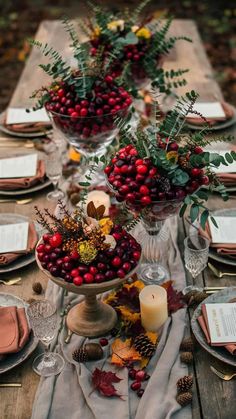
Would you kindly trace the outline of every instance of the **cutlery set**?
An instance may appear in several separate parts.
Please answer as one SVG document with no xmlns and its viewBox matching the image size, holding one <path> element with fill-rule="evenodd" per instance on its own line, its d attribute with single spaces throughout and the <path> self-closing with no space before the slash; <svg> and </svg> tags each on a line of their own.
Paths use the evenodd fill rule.
<svg viewBox="0 0 236 419">
<path fill-rule="evenodd" d="M 210 367 L 211 371 L 220 378 L 225 381 L 229 381 L 233 378 L 236 377 L 236 372 L 226 373 L 224 373 L 216 369 L 215 367 L 211 366 Z"/>
</svg>

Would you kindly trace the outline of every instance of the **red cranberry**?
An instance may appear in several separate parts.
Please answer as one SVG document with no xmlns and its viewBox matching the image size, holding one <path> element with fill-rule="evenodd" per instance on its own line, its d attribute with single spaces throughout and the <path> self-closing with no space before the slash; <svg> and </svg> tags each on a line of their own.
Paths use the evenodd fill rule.
<svg viewBox="0 0 236 419">
<path fill-rule="evenodd" d="M 96 274 L 94 278 L 95 278 L 95 282 L 100 283 L 105 281 L 105 276 L 102 274 Z"/>
<path fill-rule="evenodd" d="M 147 196 L 143 196 L 141 199 L 141 203 L 146 206 L 147 205 L 151 204 L 151 200 L 150 196 L 146 195 Z"/>
<path fill-rule="evenodd" d="M 196 154 L 200 154 L 203 153 L 203 149 L 199 146 L 196 146 L 194 149 L 194 153 Z"/>
<path fill-rule="evenodd" d="M 125 262 L 122 267 L 126 272 L 129 272 L 131 269 L 131 264 L 129 262 Z"/>
<path fill-rule="evenodd" d="M 119 269 L 117 272 L 118 277 L 122 279 L 124 278 L 126 274 L 125 273 L 123 269 Z"/>
<path fill-rule="evenodd" d="M 133 257 L 137 262 L 140 258 L 141 254 L 139 251 L 134 251 L 132 255 L 133 255 Z"/>
<path fill-rule="evenodd" d="M 53 249 L 51 245 L 50 244 L 46 244 L 45 247 L 45 252 L 47 253 L 51 253 L 51 252 Z"/>
<path fill-rule="evenodd" d="M 79 276 L 77 276 L 73 278 L 73 283 L 78 286 L 82 285 L 83 281 L 83 277 Z"/>
<path fill-rule="evenodd" d="M 59 271 L 58 267 L 54 266 L 53 265 L 50 269 L 50 271 L 51 275 L 55 276 L 55 277 L 59 275 Z"/>
<path fill-rule="evenodd" d="M 97 274 L 98 273 L 98 269 L 96 267 L 92 266 L 89 267 L 89 272 L 93 275 Z"/>
<path fill-rule="evenodd" d="M 72 269 L 72 264 L 69 262 L 64 262 L 63 267 L 66 271 L 71 271 Z"/>
<path fill-rule="evenodd" d="M 67 273 L 65 276 L 65 281 L 68 282 L 72 282 L 72 278 L 70 274 Z"/>
<path fill-rule="evenodd" d="M 83 275 L 88 272 L 88 267 L 84 265 L 80 265 L 78 268 L 78 270 L 81 276 L 82 275 Z"/>
<path fill-rule="evenodd" d="M 148 187 L 144 185 L 142 185 L 141 187 L 140 185 L 139 191 L 141 194 L 142 195 L 149 195 L 150 193 L 150 191 Z"/>
<path fill-rule="evenodd" d="M 43 236 L 43 240 L 45 243 L 49 243 L 50 237 L 52 237 L 48 234 L 44 234 Z"/>
<path fill-rule="evenodd" d="M 197 177 L 201 175 L 202 174 L 202 170 L 198 168 L 194 168 L 192 169 L 191 170 L 191 176 L 193 177 Z"/>
<path fill-rule="evenodd" d="M 141 382 L 139 381 L 135 381 L 130 385 L 132 386 L 130 386 L 133 391 L 136 391 L 140 389 L 141 387 Z"/>
<path fill-rule="evenodd" d="M 147 173 L 148 169 L 148 167 L 146 165 L 142 164 L 143 165 L 138 165 L 137 168 L 137 173 L 143 175 Z"/>
<path fill-rule="evenodd" d="M 67 255 L 63 258 L 64 263 L 65 262 L 70 262 L 71 261 L 71 257 Z"/>
<path fill-rule="evenodd" d="M 120 266 L 122 262 L 120 257 L 118 256 L 117 256 L 113 258 L 112 262 L 111 262 L 114 267 L 119 267 Z"/>
<path fill-rule="evenodd" d="M 45 254 L 43 258 L 43 262 L 44 262 L 48 263 L 50 259 L 50 258 L 49 254 Z"/>
<path fill-rule="evenodd" d="M 71 259 L 76 260 L 80 259 L 79 258 L 79 254 L 77 250 L 73 250 L 70 254 Z"/>
<path fill-rule="evenodd" d="M 37 254 L 39 261 L 43 262 L 41 261 L 44 261 L 44 258 L 45 254 L 43 253 L 38 253 L 38 256 Z"/>
<path fill-rule="evenodd" d="M 50 255 L 50 261 L 56 261 L 57 257 L 58 257 L 56 253 L 54 252 L 53 251 Z"/>
<path fill-rule="evenodd" d="M 84 274 L 84 281 L 89 284 L 89 283 L 93 283 L 94 281 L 94 275 L 91 274 L 91 273 L 88 273 Z"/>
<path fill-rule="evenodd" d="M 58 267 L 61 267 L 63 263 L 63 259 L 59 258 L 61 259 L 57 259 L 56 264 Z"/>
<path fill-rule="evenodd" d="M 133 368 L 132 367 L 129 371 L 129 375 L 128 373 L 129 377 L 130 378 L 133 380 L 135 379 L 136 374 L 136 370 Z"/>
<path fill-rule="evenodd" d="M 201 185 L 208 185 L 209 183 L 209 177 L 205 175 L 203 176 L 201 176 L 199 180 Z"/>
<path fill-rule="evenodd" d="M 100 345 L 103 346 L 107 346 L 108 344 L 108 339 L 106 338 L 101 338 L 99 341 Z"/>
<path fill-rule="evenodd" d="M 140 398 L 143 396 L 144 390 L 145 389 L 140 388 L 137 392 L 137 396 Z"/>
<path fill-rule="evenodd" d="M 144 381 L 146 374 L 147 373 L 143 370 L 139 370 L 136 372 L 135 379 L 138 381 Z"/>
<path fill-rule="evenodd" d="M 78 269 L 72 269 L 71 273 L 70 273 L 73 278 L 79 275 Z"/>
<path fill-rule="evenodd" d="M 45 245 L 43 244 L 39 244 L 41 245 L 38 245 L 36 249 L 38 253 L 43 253 L 45 250 Z"/>
</svg>

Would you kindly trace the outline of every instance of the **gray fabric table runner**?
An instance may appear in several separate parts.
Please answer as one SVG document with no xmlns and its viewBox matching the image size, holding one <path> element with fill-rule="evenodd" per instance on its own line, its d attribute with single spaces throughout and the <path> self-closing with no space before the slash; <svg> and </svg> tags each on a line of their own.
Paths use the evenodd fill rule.
<svg viewBox="0 0 236 419">
<path fill-rule="evenodd" d="M 156 353 L 149 363 L 147 371 L 152 376 L 145 384 L 146 388 L 142 398 L 138 398 L 135 392 L 129 389 L 130 383 L 128 377 L 128 370 L 124 368 L 118 368 L 110 364 L 109 360 L 108 347 L 104 349 L 106 356 L 103 360 L 84 364 L 78 364 L 72 360 L 72 351 L 80 346 L 87 339 L 73 334 L 69 344 L 64 343 L 66 332 L 65 328 L 61 329 L 53 345 L 55 350 L 62 354 L 66 362 L 64 370 L 56 377 L 41 378 L 36 394 L 32 414 L 32 419 L 168 419 L 192 419 L 191 406 L 181 408 L 176 401 L 176 383 L 178 379 L 188 373 L 187 366 L 181 363 L 179 357 L 179 347 L 184 335 L 186 320 L 186 309 L 181 309 L 169 317 L 163 329 L 158 345 Z M 185 275 L 177 243 L 177 218 L 171 218 L 166 222 L 170 232 L 170 237 L 166 254 L 165 264 L 170 274 L 170 278 L 174 280 L 174 286 L 181 291 L 185 285 Z M 123 380 L 115 385 L 123 399 L 115 397 L 110 398 L 99 395 L 97 391 L 93 391 L 91 383 L 91 373 L 96 367 L 114 371 Z M 59 311 L 69 303 L 75 304 L 84 298 L 71 293 L 64 297 L 64 291 L 51 281 L 49 281 L 46 293 L 46 298 L 55 303 Z"/>
</svg>

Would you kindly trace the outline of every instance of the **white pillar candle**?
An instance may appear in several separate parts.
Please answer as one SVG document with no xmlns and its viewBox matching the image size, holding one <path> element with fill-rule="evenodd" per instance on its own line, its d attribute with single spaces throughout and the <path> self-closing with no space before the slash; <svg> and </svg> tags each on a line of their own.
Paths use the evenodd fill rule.
<svg viewBox="0 0 236 419">
<path fill-rule="evenodd" d="M 98 190 L 94 190 L 90 192 L 89 192 L 87 196 L 86 203 L 86 209 L 88 204 L 92 200 L 96 208 L 100 206 L 100 205 L 104 205 L 105 207 L 104 217 L 109 215 L 109 209 L 111 205 L 110 198 L 110 196 L 106 193 L 103 191 Z"/>
<path fill-rule="evenodd" d="M 156 332 L 164 324 L 168 317 L 167 300 L 167 294 L 166 290 L 162 287 L 157 285 L 149 285 L 144 287 L 141 291 L 139 295 L 140 303 L 141 319 L 143 327 L 148 331 Z"/>
</svg>

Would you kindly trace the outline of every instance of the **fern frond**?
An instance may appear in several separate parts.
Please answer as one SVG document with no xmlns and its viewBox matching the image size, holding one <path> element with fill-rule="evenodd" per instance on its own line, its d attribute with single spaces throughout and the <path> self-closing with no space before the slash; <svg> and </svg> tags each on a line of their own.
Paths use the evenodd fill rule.
<svg viewBox="0 0 236 419">
<path fill-rule="evenodd" d="M 137 24 L 138 19 L 141 14 L 143 10 L 146 6 L 151 0 L 143 0 L 135 9 L 135 10 L 129 19 L 129 21 L 133 24 Z"/>
</svg>

